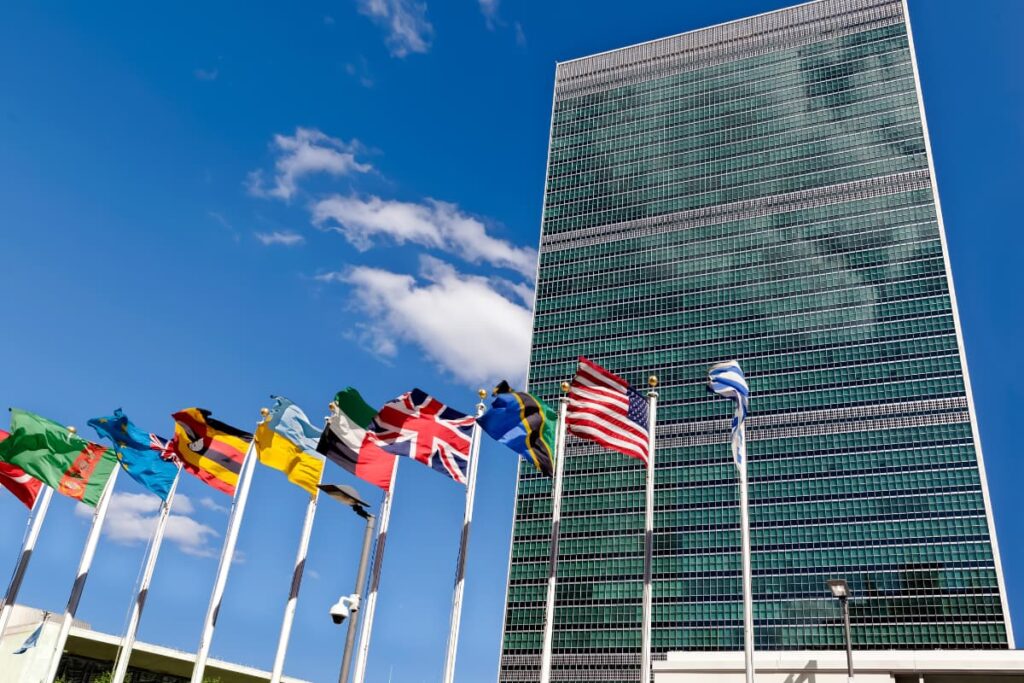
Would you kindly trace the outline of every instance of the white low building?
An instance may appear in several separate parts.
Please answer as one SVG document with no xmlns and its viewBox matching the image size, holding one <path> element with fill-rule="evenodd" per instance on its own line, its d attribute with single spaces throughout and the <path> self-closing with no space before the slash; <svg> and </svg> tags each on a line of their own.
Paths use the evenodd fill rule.
<svg viewBox="0 0 1024 683">
<path fill-rule="evenodd" d="M 0 641 L 0 683 L 36 683 L 45 677 L 59 630 L 61 615 L 23 606 L 16 605 L 10 622 Z M 111 670 L 120 646 L 121 638 L 91 630 L 87 623 L 75 620 L 66 645 L 62 665 L 61 678 L 69 683 L 88 681 L 98 672 Z M 130 661 L 130 671 L 139 674 L 151 674 L 145 680 L 176 681 L 187 681 L 191 675 L 195 659 L 194 653 L 136 641 Z M 206 667 L 207 678 L 224 683 L 263 683 L 270 680 L 270 672 L 247 666 L 210 658 Z M 41 625 L 42 630 L 36 644 L 21 654 L 14 654 Z M 284 683 L 307 683 L 298 679 L 284 676 Z"/>
<path fill-rule="evenodd" d="M 855 683 L 1024 683 L 1024 650 L 896 650 L 892 651 L 853 651 Z M 847 683 L 847 661 L 845 651 L 780 651 L 756 653 L 754 659 L 757 683 Z M 654 683 L 745 683 L 744 652 L 670 652 L 665 661 L 654 662 Z"/>
</svg>

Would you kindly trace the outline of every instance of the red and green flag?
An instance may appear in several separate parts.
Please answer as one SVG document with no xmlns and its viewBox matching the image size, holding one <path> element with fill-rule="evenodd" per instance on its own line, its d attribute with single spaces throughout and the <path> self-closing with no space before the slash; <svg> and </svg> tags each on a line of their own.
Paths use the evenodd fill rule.
<svg viewBox="0 0 1024 683">
<path fill-rule="evenodd" d="M 11 409 L 10 436 L 0 442 L 0 460 L 18 467 L 31 476 L 50 486 L 59 493 L 94 507 L 98 503 L 110 475 L 117 464 L 117 457 L 113 450 L 87 441 L 68 430 L 65 426 L 32 413 L 17 409 Z"/>
</svg>

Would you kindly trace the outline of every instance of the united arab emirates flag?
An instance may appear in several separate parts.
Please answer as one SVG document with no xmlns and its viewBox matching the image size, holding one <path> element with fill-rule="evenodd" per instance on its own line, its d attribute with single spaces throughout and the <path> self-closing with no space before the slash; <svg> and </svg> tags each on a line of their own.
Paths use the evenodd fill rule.
<svg viewBox="0 0 1024 683">
<path fill-rule="evenodd" d="M 33 477 L 54 488 L 57 492 L 92 506 L 98 503 L 110 474 L 119 462 L 113 450 L 87 441 L 72 433 L 63 425 L 26 411 L 11 409 L 10 436 L 0 442 L 0 460 L 17 466 Z"/>
<path fill-rule="evenodd" d="M 355 388 L 349 387 L 336 395 L 332 413 L 317 445 L 317 451 L 352 474 L 387 491 L 389 487 L 396 457 L 365 440 L 367 428 L 377 412 L 366 403 Z"/>
</svg>

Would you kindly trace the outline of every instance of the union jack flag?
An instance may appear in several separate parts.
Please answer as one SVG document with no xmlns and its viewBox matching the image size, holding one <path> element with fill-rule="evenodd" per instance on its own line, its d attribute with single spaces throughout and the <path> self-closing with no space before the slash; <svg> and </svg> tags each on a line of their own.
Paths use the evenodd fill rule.
<svg viewBox="0 0 1024 683">
<path fill-rule="evenodd" d="M 390 453 L 412 458 L 437 471 L 447 475 L 458 482 L 466 485 L 472 429 L 476 418 L 452 409 L 419 389 L 413 389 L 386 404 L 372 421 L 364 438 L 364 444 L 373 444 Z"/>
</svg>

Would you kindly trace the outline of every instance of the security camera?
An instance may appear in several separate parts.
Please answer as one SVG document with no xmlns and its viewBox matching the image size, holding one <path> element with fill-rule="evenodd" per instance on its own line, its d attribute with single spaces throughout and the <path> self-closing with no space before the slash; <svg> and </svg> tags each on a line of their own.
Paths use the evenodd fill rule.
<svg viewBox="0 0 1024 683">
<path fill-rule="evenodd" d="M 351 594 L 353 595 L 343 596 L 330 608 L 330 614 L 333 621 L 337 626 L 343 623 L 351 614 L 359 609 L 359 594 Z"/>
</svg>

